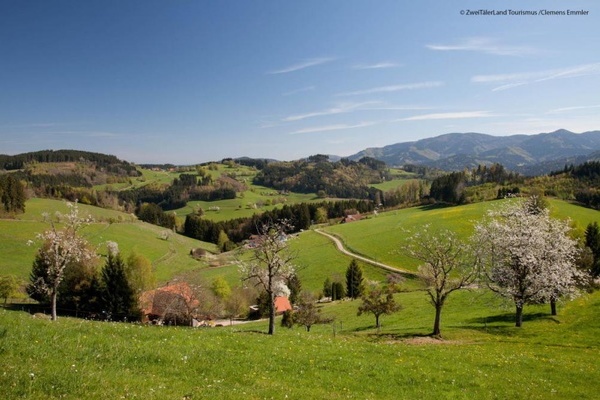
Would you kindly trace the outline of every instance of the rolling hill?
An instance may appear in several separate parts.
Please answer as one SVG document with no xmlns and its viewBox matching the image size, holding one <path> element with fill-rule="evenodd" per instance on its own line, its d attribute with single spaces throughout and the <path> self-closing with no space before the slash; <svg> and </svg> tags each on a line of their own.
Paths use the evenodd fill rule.
<svg viewBox="0 0 600 400">
<path fill-rule="evenodd" d="M 476 167 L 480 164 L 500 163 L 510 170 L 527 174 L 532 172 L 545 173 L 562 168 L 566 159 L 588 155 L 600 149 L 600 131 L 592 131 L 578 134 L 565 130 L 558 130 L 553 132 L 530 135 L 495 136 L 479 133 L 451 133 L 418 141 L 398 143 L 378 148 L 369 148 L 348 157 L 354 161 L 367 156 L 383 161 L 389 165 L 403 165 L 410 164 L 425 165 L 446 170 L 459 170 Z"/>
</svg>

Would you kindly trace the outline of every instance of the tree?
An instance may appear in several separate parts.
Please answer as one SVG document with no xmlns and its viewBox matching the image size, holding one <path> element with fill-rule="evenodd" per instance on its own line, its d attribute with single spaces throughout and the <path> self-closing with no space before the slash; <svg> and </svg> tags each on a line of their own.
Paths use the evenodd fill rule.
<svg viewBox="0 0 600 400">
<path fill-rule="evenodd" d="M 291 263 L 296 256 L 289 250 L 285 232 L 291 228 L 285 220 L 280 222 L 268 222 L 257 227 L 258 235 L 255 241 L 255 247 L 253 253 L 253 258 L 250 263 L 241 265 L 242 279 L 245 281 L 253 281 L 255 285 L 263 289 L 268 299 L 269 323 L 268 334 L 273 335 L 275 326 L 275 298 L 285 279 L 294 272 Z"/>
<path fill-rule="evenodd" d="M 377 330 L 380 330 L 380 315 L 388 315 L 400 310 L 402 308 L 395 301 L 393 295 L 393 291 L 388 287 L 375 283 L 373 283 L 369 289 L 361 296 L 362 304 L 359 306 L 357 315 L 359 316 L 365 313 L 372 313 L 375 317 Z"/>
<path fill-rule="evenodd" d="M 0 298 L 4 298 L 4 305 L 6 306 L 8 299 L 15 296 L 18 292 L 20 285 L 19 280 L 13 275 L 5 275 L 0 277 Z"/>
<path fill-rule="evenodd" d="M 331 297 L 333 301 L 343 299 L 346 295 L 343 283 L 337 280 L 332 283 L 331 296 Z"/>
<path fill-rule="evenodd" d="M 346 271 L 346 295 L 351 298 L 355 299 L 360 297 L 362 293 L 364 288 L 363 281 L 362 268 L 359 266 L 357 260 L 353 259 L 348 267 Z"/>
<path fill-rule="evenodd" d="M 238 288 L 233 290 L 230 296 L 226 299 L 224 307 L 225 316 L 230 319 L 230 324 L 234 323 L 232 319 L 246 316 L 248 312 L 249 304 L 247 297 L 243 290 L 243 289 Z"/>
<path fill-rule="evenodd" d="M 7 174 L 3 175 L 0 175 L 0 201 L 2 204 L 4 211 L 8 213 L 19 212 L 24 212 L 25 210 L 26 194 L 22 183 L 11 174 Z"/>
<path fill-rule="evenodd" d="M 231 289 L 228 283 L 223 276 L 218 276 L 213 279 L 212 283 L 211 288 L 216 297 L 222 301 L 227 300 L 231 294 Z"/>
<path fill-rule="evenodd" d="M 331 318 L 324 317 L 321 315 L 321 311 L 317 306 L 315 300 L 311 295 L 306 293 L 301 296 L 299 300 L 298 309 L 293 314 L 293 323 L 304 326 L 307 332 L 310 332 L 311 327 L 316 324 L 322 324 L 332 322 Z"/>
<path fill-rule="evenodd" d="M 435 317 L 432 335 L 441 336 L 441 315 L 442 309 L 449 295 L 453 292 L 464 288 L 471 284 L 477 277 L 477 261 L 470 246 L 459 240 L 455 233 L 447 230 L 436 233 L 432 233 L 428 224 L 423 231 L 413 235 L 406 250 L 410 256 L 425 263 L 418 268 L 418 278 L 425 283 L 430 302 L 435 307 Z"/>
<path fill-rule="evenodd" d="M 591 250 L 593 257 L 592 267 L 591 272 L 594 278 L 600 275 L 600 228 L 597 222 L 593 222 L 588 225 L 585 232 L 585 243 L 587 247 Z"/>
<path fill-rule="evenodd" d="M 59 295 L 57 301 L 58 307 L 69 310 L 74 310 L 77 317 L 80 312 L 91 313 L 99 312 L 100 288 L 97 267 L 97 260 L 95 257 L 91 262 L 82 260 L 70 263 L 65 270 L 64 278 L 59 287 Z"/>
<path fill-rule="evenodd" d="M 103 310 L 113 318 L 120 319 L 135 317 L 139 314 L 137 309 L 138 303 L 134 291 L 128 281 L 125 270 L 125 264 L 119 252 L 114 250 L 109 249 L 109 253 L 104 267 L 101 274 Z"/>
<path fill-rule="evenodd" d="M 330 278 L 328 277 L 327 276 L 323 284 L 323 296 L 326 297 L 331 297 L 332 295 L 332 283 Z"/>
<path fill-rule="evenodd" d="M 137 298 L 142 293 L 156 287 L 156 281 L 150 260 L 143 255 L 133 252 L 127 258 L 125 266 L 125 275 L 134 294 Z"/>
<path fill-rule="evenodd" d="M 35 293 L 49 297 L 51 304 L 52 321 L 57 319 L 56 306 L 59 287 L 64 278 L 66 268 L 72 263 L 82 261 L 91 261 L 97 257 L 88 242 L 78 234 L 79 229 L 91 221 L 91 217 L 84 218 L 80 217 L 77 205 L 66 203 L 70 210 L 65 217 L 65 225 L 63 229 L 58 229 L 50 219 L 51 228 L 38 236 L 43 242 L 37 253 L 30 276 L 31 283 L 28 288 L 28 293 Z"/>
<path fill-rule="evenodd" d="M 302 290 L 302 285 L 300 279 L 296 273 L 292 273 L 287 277 L 285 281 L 286 285 L 290 291 L 289 300 L 291 304 L 295 304 L 299 299 L 300 294 Z"/>
<path fill-rule="evenodd" d="M 568 223 L 550 218 L 548 209 L 536 209 L 537 199 L 528 199 L 523 202 L 513 202 L 498 210 L 490 211 L 487 220 L 477 225 L 475 239 L 478 244 L 479 256 L 483 266 L 483 271 L 488 281 L 488 287 L 496 293 L 514 302 L 516 310 L 515 317 L 515 325 L 521 328 L 524 305 L 549 301 L 554 303 L 559 296 L 573 294 L 580 274 L 575 265 L 575 261 L 578 251 L 575 241 L 567 236 L 570 229 Z"/>
</svg>

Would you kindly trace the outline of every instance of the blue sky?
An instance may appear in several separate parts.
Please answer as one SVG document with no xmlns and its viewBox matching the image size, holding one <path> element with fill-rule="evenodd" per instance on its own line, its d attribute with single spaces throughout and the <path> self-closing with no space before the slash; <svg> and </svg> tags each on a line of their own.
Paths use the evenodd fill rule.
<svg viewBox="0 0 600 400">
<path fill-rule="evenodd" d="M 243 156 L 292 160 L 319 153 L 347 156 L 367 148 L 414 140 L 452 132 L 477 132 L 501 135 L 548 132 L 563 128 L 578 132 L 600 129 L 600 5 L 591 1 L 475 1 L 471 0 L 367 1 L 17 1 L 0 1 L 0 154 L 11 154 L 46 149 L 77 149 L 109 153 L 129 161 L 186 164 Z M 463 10 L 534 11 L 539 15 L 461 15 Z M 589 15 L 540 15 L 542 11 L 587 10 Z"/>
</svg>

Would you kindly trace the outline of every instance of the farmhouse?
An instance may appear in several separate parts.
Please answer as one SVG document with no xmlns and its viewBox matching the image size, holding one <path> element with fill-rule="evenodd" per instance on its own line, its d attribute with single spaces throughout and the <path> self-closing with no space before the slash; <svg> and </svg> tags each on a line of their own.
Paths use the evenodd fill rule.
<svg viewBox="0 0 600 400">
<path fill-rule="evenodd" d="M 167 324 L 190 325 L 200 303 L 196 298 L 191 287 L 186 282 L 177 282 L 179 283 L 169 284 L 160 288 L 142 293 L 140 297 L 140 303 L 144 321 L 157 324 Z"/>
<path fill-rule="evenodd" d="M 347 223 L 361 220 L 364 217 L 359 213 L 355 213 L 357 214 L 348 215 L 343 218 L 341 222 L 342 223 Z"/>
</svg>

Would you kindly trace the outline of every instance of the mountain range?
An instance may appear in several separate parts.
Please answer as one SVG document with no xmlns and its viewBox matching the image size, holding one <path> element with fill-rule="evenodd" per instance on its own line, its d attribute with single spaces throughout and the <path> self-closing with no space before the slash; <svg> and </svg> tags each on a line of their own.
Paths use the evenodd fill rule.
<svg viewBox="0 0 600 400">
<path fill-rule="evenodd" d="M 579 164 L 589 160 L 600 159 L 600 131 L 575 133 L 562 129 L 553 132 L 530 135 L 495 136 L 479 133 L 450 133 L 417 141 L 398 143 L 382 147 L 368 148 L 347 158 L 357 160 L 363 157 L 371 157 L 382 161 L 391 166 L 399 166 L 411 164 L 428 166 L 445 170 L 458 170 L 496 163 L 500 163 L 508 169 L 528 175 L 538 175 L 561 169 L 567 164 Z"/>
</svg>

